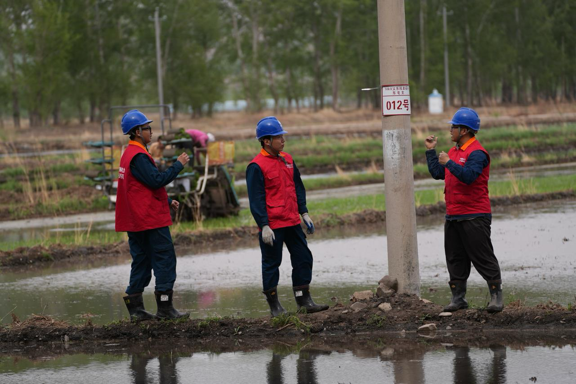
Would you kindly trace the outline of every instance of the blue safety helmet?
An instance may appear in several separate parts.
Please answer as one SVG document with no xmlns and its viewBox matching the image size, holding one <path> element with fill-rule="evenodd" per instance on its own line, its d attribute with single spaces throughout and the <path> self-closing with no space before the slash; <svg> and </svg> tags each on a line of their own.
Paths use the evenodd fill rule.
<svg viewBox="0 0 576 384">
<path fill-rule="evenodd" d="M 135 109 L 128 112 L 122 117 L 121 124 L 122 130 L 124 135 L 126 135 L 135 127 L 146 124 L 152 122 L 152 120 L 150 120 L 142 113 Z"/>
<path fill-rule="evenodd" d="M 256 136 L 259 141 L 262 137 L 271 136 L 276 136 L 289 133 L 284 131 L 282 126 L 280 122 L 277 118 L 273 116 L 269 116 L 262 119 L 258 122 L 256 130 Z"/>
<path fill-rule="evenodd" d="M 457 125 L 465 126 L 471 129 L 476 132 L 480 130 L 480 119 L 478 115 L 475 110 L 466 107 L 462 107 L 455 113 L 451 121 L 449 121 L 450 124 Z"/>
</svg>

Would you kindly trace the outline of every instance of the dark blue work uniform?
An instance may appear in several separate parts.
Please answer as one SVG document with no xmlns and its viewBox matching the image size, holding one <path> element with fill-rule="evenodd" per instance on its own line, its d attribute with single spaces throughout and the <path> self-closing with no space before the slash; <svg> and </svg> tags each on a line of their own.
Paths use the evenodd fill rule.
<svg viewBox="0 0 576 384">
<path fill-rule="evenodd" d="M 277 286 L 279 281 L 279 270 L 282 260 L 283 243 L 285 243 L 290 254 L 292 269 L 292 281 L 293 287 L 305 286 L 310 284 L 312 277 L 313 256 L 307 244 L 306 237 L 300 224 L 291 226 L 274 229 L 275 240 L 272 246 L 263 243 L 261 232 L 259 236 L 259 242 L 262 253 L 262 274 L 263 290 L 267 291 Z M 251 212 L 259 228 L 269 225 L 268 214 L 266 208 L 266 197 L 263 172 L 257 163 L 252 163 L 247 166 L 246 179 Z M 298 169 L 294 163 L 294 181 L 299 215 L 308 212 L 306 205 L 306 192 Z"/>
<path fill-rule="evenodd" d="M 129 246 L 132 259 L 130 281 L 125 293 L 129 295 L 143 292 L 150 282 L 153 269 L 156 280 L 156 291 L 163 292 L 172 291 L 176 277 L 176 256 L 170 232 L 169 227 L 162 227 L 138 232 L 127 232 L 129 240 Z M 144 154 L 137 154 L 130 163 L 130 170 L 136 179 L 151 189 L 157 189 L 165 186 L 175 179 L 184 166 L 178 160 L 164 172 L 159 171 Z M 172 199 L 168 198 L 167 204 L 171 205 Z M 139 196 L 131 196 L 136 200 Z"/>
<path fill-rule="evenodd" d="M 447 266 L 451 281 L 466 281 L 469 277 L 472 263 L 480 275 L 487 281 L 501 281 L 501 273 L 499 264 L 495 255 L 491 239 L 491 225 L 492 217 L 491 213 L 476 213 L 461 215 L 446 215 L 444 242 Z M 460 181 L 468 185 L 472 184 L 479 176 L 489 163 L 487 155 L 482 150 L 474 150 L 467 158 L 465 166 L 460 166 L 450 159 L 444 167 L 439 163 L 437 154 L 435 149 L 426 150 L 427 161 L 429 172 L 434 179 L 445 180 L 445 167 Z"/>
</svg>

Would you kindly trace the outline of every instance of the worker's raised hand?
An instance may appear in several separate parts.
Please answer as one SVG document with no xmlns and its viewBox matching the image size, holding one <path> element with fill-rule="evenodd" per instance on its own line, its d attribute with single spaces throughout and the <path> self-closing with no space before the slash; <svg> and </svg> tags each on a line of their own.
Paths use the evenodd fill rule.
<svg viewBox="0 0 576 384">
<path fill-rule="evenodd" d="M 437 142 L 437 137 L 433 136 L 435 135 L 429 135 L 425 140 L 425 145 L 427 149 L 427 150 L 434 149 L 435 149 Z"/>
<path fill-rule="evenodd" d="M 450 159 L 448 155 L 443 151 L 442 151 L 439 156 L 439 162 L 441 165 L 445 165 Z"/>
<path fill-rule="evenodd" d="M 302 218 L 307 227 L 307 233 L 309 234 L 313 234 L 315 230 L 314 224 L 313 223 L 308 213 L 304 213 L 303 215 L 302 213 Z"/>
<path fill-rule="evenodd" d="M 178 156 L 177 161 L 179 161 L 184 167 L 189 161 L 189 155 L 187 153 L 183 153 Z"/>
<path fill-rule="evenodd" d="M 179 202 L 175 200 L 172 200 L 171 205 L 170 203 L 170 207 L 173 211 L 177 211 L 179 207 Z"/>
<path fill-rule="evenodd" d="M 275 236 L 273 230 L 267 225 L 262 228 L 262 241 L 266 244 L 273 247 L 273 243 L 275 239 Z"/>
</svg>

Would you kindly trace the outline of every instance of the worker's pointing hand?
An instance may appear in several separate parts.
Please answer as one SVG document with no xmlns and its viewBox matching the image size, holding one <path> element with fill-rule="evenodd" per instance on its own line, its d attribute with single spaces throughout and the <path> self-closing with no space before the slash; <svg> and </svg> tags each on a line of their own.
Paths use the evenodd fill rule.
<svg viewBox="0 0 576 384">
<path fill-rule="evenodd" d="M 267 225 L 262 228 L 262 241 L 266 244 L 273 247 L 273 243 L 275 239 L 275 236 L 273 230 Z"/>
<path fill-rule="evenodd" d="M 433 149 L 436 147 L 437 141 L 437 137 L 433 136 L 435 135 L 429 135 L 425 140 L 425 145 L 427 150 Z"/>
<path fill-rule="evenodd" d="M 189 159 L 189 155 L 187 153 L 183 153 L 178 156 L 177 161 L 179 161 L 184 166 L 188 163 Z"/>
<path fill-rule="evenodd" d="M 302 218 L 307 227 L 307 233 L 309 234 L 313 234 L 315 230 L 314 224 L 313 223 L 308 213 L 304 213 L 303 215 L 302 213 Z"/>
</svg>

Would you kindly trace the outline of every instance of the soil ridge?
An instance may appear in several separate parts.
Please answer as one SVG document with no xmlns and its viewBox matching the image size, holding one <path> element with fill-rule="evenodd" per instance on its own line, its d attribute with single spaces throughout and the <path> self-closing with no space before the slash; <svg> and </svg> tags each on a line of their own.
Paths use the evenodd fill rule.
<svg viewBox="0 0 576 384">
<path fill-rule="evenodd" d="M 525 308 L 520 301 L 511 303 L 500 313 L 490 314 L 483 308 L 476 308 L 454 312 L 450 317 L 439 316 L 443 307 L 414 295 L 394 293 L 386 297 L 374 296 L 368 299 L 354 301 L 365 304 L 361 310 L 350 302 L 344 304 L 336 301 L 327 311 L 311 314 L 290 314 L 279 319 L 261 318 L 244 318 L 220 317 L 171 321 L 149 321 L 134 323 L 124 320 L 104 325 L 95 325 L 89 320 L 83 325 L 74 325 L 41 315 L 33 315 L 23 322 L 13 316 L 13 324 L 0 328 L 0 343 L 66 343 L 116 341 L 128 341 L 145 342 L 175 340 L 202 340 L 202 342 L 240 339 L 257 343 L 274 340 L 297 339 L 304 337 L 317 337 L 334 340 L 347 336 L 353 337 L 386 332 L 404 338 L 408 333 L 428 338 L 452 338 L 458 342 L 485 332 L 508 330 L 529 332 L 560 333 L 565 341 L 576 342 L 576 311 L 551 302 Z M 427 324 L 434 324 L 437 331 L 424 333 L 418 328 Z M 387 302 L 391 308 L 384 313 L 378 306 Z"/>
</svg>

